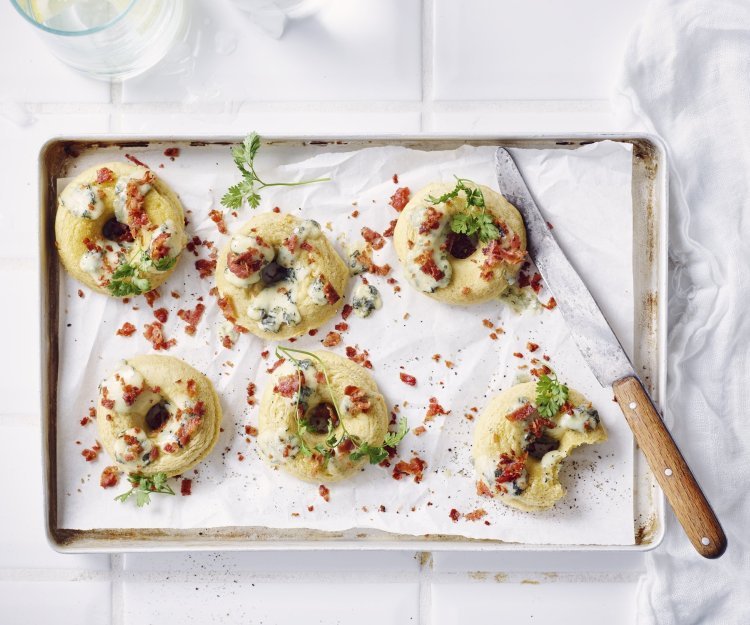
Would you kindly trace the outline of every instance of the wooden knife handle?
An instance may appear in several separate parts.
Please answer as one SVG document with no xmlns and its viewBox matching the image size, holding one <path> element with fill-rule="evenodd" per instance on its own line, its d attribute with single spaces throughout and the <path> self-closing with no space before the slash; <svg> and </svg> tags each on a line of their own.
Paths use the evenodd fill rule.
<svg viewBox="0 0 750 625">
<path fill-rule="evenodd" d="M 634 377 L 626 377 L 613 384 L 614 394 L 635 436 L 636 441 L 643 452 L 677 518 L 694 547 L 705 558 L 719 558 L 727 547 L 726 537 L 716 516 L 652 402 L 638 379 Z"/>
</svg>

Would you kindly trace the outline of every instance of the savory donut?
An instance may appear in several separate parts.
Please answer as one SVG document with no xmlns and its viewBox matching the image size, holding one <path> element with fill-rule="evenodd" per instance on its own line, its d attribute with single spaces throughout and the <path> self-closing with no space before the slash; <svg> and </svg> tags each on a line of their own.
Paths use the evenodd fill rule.
<svg viewBox="0 0 750 625">
<path fill-rule="evenodd" d="M 186 242 L 183 209 L 174 192 L 147 168 L 131 164 L 110 162 L 87 169 L 71 181 L 59 195 L 55 226 L 56 243 L 62 264 L 73 277 L 96 291 L 118 298 L 135 296 L 155 288 L 165 281 L 173 269 Z"/>
<path fill-rule="evenodd" d="M 489 188 L 466 181 L 459 181 L 463 188 L 481 198 L 484 208 L 478 209 L 479 199 L 470 207 L 464 189 L 454 194 L 457 185 L 444 183 L 432 183 L 414 195 L 399 215 L 394 234 L 394 245 L 408 281 L 418 290 L 437 300 L 452 304 L 475 304 L 499 297 L 518 274 L 526 252 L 526 232 L 521 214 L 503 196 Z M 485 233 L 481 241 L 477 233 L 470 235 L 455 232 L 453 227 L 467 216 L 480 217 L 483 222 L 495 226 L 491 231 L 497 236 L 489 240 Z M 454 195 L 444 202 L 436 201 L 446 195 Z"/>
<path fill-rule="evenodd" d="M 568 390 L 567 400 L 551 418 L 545 418 L 539 414 L 536 402 L 536 383 L 530 382 L 511 387 L 493 398 L 478 419 L 475 429 L 472 450 L 474 465 L 478 477 L 477 490 L 480 494 L 497 498 L 505 504 L 526 511 L 535 511 L 550 508 L 566 493 L 558 479 L 558 474 L 561 463 L 575 447 L 607 440 L 607 435 L 597 412 L 586 398 L 572 388 Z"/>
<path fill-rule="evenodd" d="M 255 216 L 235 233 L 217 258 L 216 278 L 222 310 L 229 320 L 258 336 L 271 340 L 279 340 L 303 334 L 321 325 L 334 316 L 341 305 L 349 274 L 345 263 L 338 255 L 315 221 L 299 219 L 288 214 L 266 213 Z"/>
<path fill-rule="evenodd" d="M 212 384 L 203 374 L 184 362 L 174 357 L 153 355 L 139 355 L 122 362 L 120 366 L 100 384 L 97 411 L 97 424 L 101 443 L 122 470 L 147 476 L 163 472 L 169 476 L 183 473 L 203 459 L 212 449 L 218 439 L 222 417 L 220 402 Z"/>
<path fill-rule="evenodd" d="M 277 368 L 265 389 L 260 404 L 258 446 L 261 457 L 274 468 L 278 467 L 300 479 L 313 482 L 341 480 L 358 471 L 369 457 L 361 451 L 367 448 L 382 448 L 388 429 L 389 417 L 385 401 L 373 379 L 365 369 L 344 357 L 325 351 L 305 353 L 286 351 L 286 362 Z M 339 443 L 332 447 L 326 444 L 327 439 Z"/>
</svg>

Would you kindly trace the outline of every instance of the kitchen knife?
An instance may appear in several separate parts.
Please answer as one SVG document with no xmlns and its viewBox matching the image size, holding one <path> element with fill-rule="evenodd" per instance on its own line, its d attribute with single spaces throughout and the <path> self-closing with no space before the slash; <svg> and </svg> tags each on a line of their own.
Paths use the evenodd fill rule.
<svg viewBox="0 0 750 625">
<path fill-rule="evenodd" d="M 495 157 L 496 171 L 500 192 L 522 215 L 526 226 L 529 254 L 552 293 L 574 339 L 585 361 L 603 387 L 612 387 L 617 401 L 635 437 L 676 516 L 695 549 L 705 558 L 719 558 L 727 547 L 726 537 L 716 516 L 635 372 L 622 347 L 587 288 L 556 242 L 509 152 L 503 148 L 498 148 Z"/>
</svg>

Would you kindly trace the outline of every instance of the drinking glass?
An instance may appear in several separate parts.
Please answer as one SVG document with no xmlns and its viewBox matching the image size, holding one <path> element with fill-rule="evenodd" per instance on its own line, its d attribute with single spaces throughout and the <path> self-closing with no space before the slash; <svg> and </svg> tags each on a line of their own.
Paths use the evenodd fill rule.
<svg viewBox="0 0 750 625">
<path fill-rule="evenodd" d="M 78 71 L 102 80 L 123 79 L 142 73 L 162 59 L 177 39 L 184 35 L 189 22 L 188 1 L 184 0 L 10 0 L 26 21 L 34 25 L 54 54 L 62 61 Z"/>
</svg>

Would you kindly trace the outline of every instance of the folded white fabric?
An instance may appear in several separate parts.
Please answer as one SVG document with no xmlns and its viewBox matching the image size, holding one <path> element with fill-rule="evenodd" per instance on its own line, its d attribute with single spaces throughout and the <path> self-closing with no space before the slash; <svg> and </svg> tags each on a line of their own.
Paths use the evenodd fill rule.
<svg viewBox="0 0 750 625">
<path fill-rule="evenodd" d="M 750 2 L 746 0 L 655 0 L 631 39 L 614 102 L 623 122 L 644 125 L 666 140 L 671 161 L 670 242 L 671 276 L 668 388 L 666 420 L 725 528 L 730 546 L 722 559 L 715 561 L 702 560 L 693 550 L 670 512 L 664 544 L 647 558 L 647 574 L 639 587 L 639 624 L 750 624 L 750 467 L 750 191 Z"/>
</svg>

